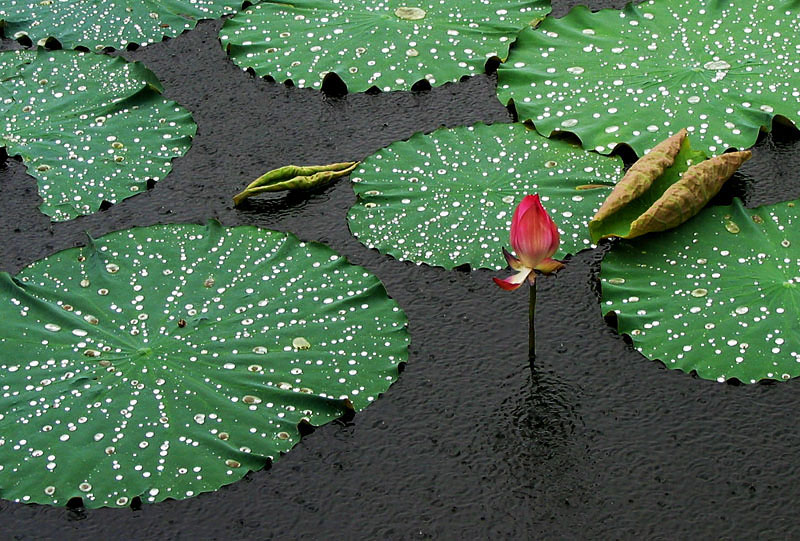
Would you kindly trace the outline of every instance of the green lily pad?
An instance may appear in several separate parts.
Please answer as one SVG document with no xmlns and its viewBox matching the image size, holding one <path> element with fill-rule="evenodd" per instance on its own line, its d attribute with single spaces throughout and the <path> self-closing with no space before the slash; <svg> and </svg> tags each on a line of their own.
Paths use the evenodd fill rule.
<svg viewBox="0 0 800 541">
<path fill-rule="evenodd" d="M 6 128 L 0 138 L 9 155 L 21 155 L 30 175 L 37 179 L 40 194 L 44 201 L 40 209 L 54 221 L 62 221 L 97 211 L 104 200 L 115 203 L 146 189 L 148 180 L 158 181 L 171 170 L 171 159 L 182 155 L 189 149 L 196 127 L 188 111 L 161 95 L 161 87 L 154 75 L 141 64 L 101 55 L 71 51 L 11 51 L 0 53 L 0 87 L 3 91 L 2 111 L 6 120 Z"/>
<path fill-rule="evenodd" d="M 555 258 L 592 246 L 586 225 L 622 173 L 621 160 L 587 152 L 566 141 L 549 140 L 520 124 L 479 125 L 438 130 L 428 135 L 417 133 L 407 141 L 395 143 L 367 158 L 351 177 L 358 199 L 347 215 L 351 231 L 363 244 L 400 259 L 450 268 L 465 264 L 478 268 L 502 269 L 507 265 L 500 249 L 507 245 L 511 221 L 516 206 L 525 195 L 537 193 L 561 232 L 561 245 Z"/>
<path fill-rule="evenodd" d="M 241 8 L 242 0 L 161 0 L 157 1 L 119 0 L 111 2 L 94 0 L 23 0 L 6 2 L 0 8 L 0 22 L 6 37 L 18 39 L 26 37 L 34 43 L 43 44 L 50 37 L 57 39 L 65 49 L 82 46 L 99 50 L 106 47 L 123 48 L 131 43 L 142 45 L 160 41 L 165 37 L 175 37 L 184 31 L 194 28 L 199 20 L 216 18 L 232 13 Z"/>
<path fill-rule="evenodd" d="M 405 89 L 424 78 L 432 85 L 458 80 L 462 76 L 482 72 L 487 59 L 493 57 L 506 58 L 510 44 L 521 28 L 539 22 L 550 10 L 549 0 L 505 0 L 493 2 L 466 0 L 445 3 L 426 0 L 412 2 L 367 0 L 298 0 L 290 3 L 269 1 L 254 5 L 225 22 L 219 37 L 235 63 L 245 68 L 251 68 L 260 76 L 268 75 L 280 80 L 290 79 L 300 87 L 321 88 L 323 76 L 330 72 L 337 74 L 353 92 L 365 91 L 374 86 L 382 90 Z"/>
<path fill-rule="evenodd" d="M 65 250 L 29 266 L 16 277 L 0 273 L 0 308 L 3 320 L 0 347 L 0 496 L 15 501 L 63 505 L 72 497 L 81 497 L 87 507 L 123 506 L 139 495 L 146 502 L 185 498 L 229 484 L 280 456 L 300 440 L 299 423 L 318 425 L 367 406 L 398 377 L 398 365 L 406 360 L 408 340 L 405 316 L 375 277 L 320 244 L 298 242 L 292 235 L 249 227 L 224 228 L 212 221 L 207 226 L 189 225 L 157 226 L 120 231 L 90 242 L 87 247 Z"/>
<path fill-rule="evenodd" d="M 659 359 L 668 367 L 697 373 L 702 378 L 723 381 L 734 378 L 746 383 L 753 383 L 763 379 L 787 379 L 800 375 L 800 238 L 795 201 L 747 210 L 737 198 L 731 206 L 707 208 L 690 221 L 653 239 L 645 238 L 616 243 L 604 259 L 601 269 L 603 312 L 617 312 L 619 332 L 630 335 L 636 348 L 649 359 Z"/>
<path fill-rule="evenodd" d="M 666 137 L 686 127 L 696 148 L 718 155 L 729 147 L 746 148 L 755 144 L 760 127 L 770 127 L 773 115 L 782 115 L 797 123 L 799 112 L 800 81 L 797 77 L 800 15 L 796 2 L 761 0 L 743 3 L 730 0 L 652 0 L 636 5 L 629 4 L 623 11 L 605 10 L 595 13 L 578 6 L 562 19 L 546 19 L 537 30 L 524 29 L 511 51 L 507 63 L 498 69 L 498 95 L 503 103 L 513 100 L 521 120 L 531 119 L 539 132 L 547 136 L 556 131 L 574 132 L 586 147 L 607 154 L 619 143 L 627 143 L 640 155 Z"/>
</svg>

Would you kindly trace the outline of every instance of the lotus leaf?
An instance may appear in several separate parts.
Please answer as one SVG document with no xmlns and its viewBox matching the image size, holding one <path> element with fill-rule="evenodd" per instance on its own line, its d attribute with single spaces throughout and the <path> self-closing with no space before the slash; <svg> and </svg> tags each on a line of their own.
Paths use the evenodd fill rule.
<svg viewBox="0 0 800 541">
<path fill-rule="evenodd" d="M 171 170 L 171 159 L 185 154 L 197 127 L 186 110 L 161 95 L 161 87 L 154 75 L 141 64 L 101 55 L 71 51 L 10 51 L 0 53 L 0 87 L 3 91 L 2 110 L 6 120 L 6 130 L 0 138 L 9 155 L 21 155 L 30 175 L 36 178 L 43 201 L 40 209 L 54 221 L 62 221 L 97 211 L 104 200 L 114 204 L 147 188 L 147 180 L 158 181 Z"/>
<path fill-rule="evenodd" d="M 215 18 L 235 12 L 243 3 L 239 0 L 120 0 L 111 2 L 100 0 L 6 0 L 0 7 L 0 19 L 5 35 L 17 39 L 26 37 L 34 43 L 44 44 L 48 38 L 56 38 L 65 49 L 81 46 L 100 50 L 107 47 L 122 48 L 132 43 L 143 45 L 162 40 L 164 36 L 173 37 L 186 30 L 193 29 L 199 20 Z"/>
<path fill-rule="evenodd" d="M 549 140 L 520 124 L 478 125 L 438 130 L 428 135 L 419 133 L 404 142 L 395 143 L 367 158 L 353 174 L 353 185 L 358 198 L 348 215 L 351 232 L 364 244 L 400 259 L 450 268 L 461 265 L 499 269 L 506 266 L 500 247 L 508 244 L 508 234 L 514 209 L 525 195 L 539 193 L 543 204 L 560 229 L 562 243 L 556 258 L 591 246 L 586 223 L 609 193 L 615 179 L 622 175 L 621 160 L 587 152 L 566 141 Z"/>
<path fill-rule="evenodd" d="M 540 21 L 550 10 L 549 0 L 505 0 L 489 2 L 480 0 L 401 2 L 385 2 L 378 0 L 297 0 L 292 2 L 267 1 L 253 6 L 228 20 L 221 30 L 220 39 L 235 63 L 245 68 L 251 68 L 260 76 L 268 75 L 279 80 L 291 79 L 297 86 L 320 88 L 324 74 L 335 73 L 355 92 L 365 91 L 374 86 L 382 90 L 406 89 L 424 78 L 432 85 L 458 80 L 462 76 L 482 72 L 488 57 L 505 58 L 514 35 L 522 28 Z"/>
<path fill-rule="evenodd" d="M 29 266 L 16 277 L 0 273 L 0 389 L 0 494 L 8 500 L 63 505 L 79 496 L 87 507 L 125 506 L 136 496 L 147 502 L 186 498 L 230 483 L 276 459 L 300 440 L 299 424 L 321 425 L 350 411 L 364 409 L 398 377 L 398 365 L 407 359 L 406 318 L 375 277 L 319 244 L 300 242 L 292 235 L 248 227 L 225 228 L 212 221 L 207 226 L 177 225 L 136 228 L 109 234 L 82 247 L 62 251 Z"/>
<path fill-rule="evenodd" d="M 747 210 L 737 198 L 732 205 L 706 208 L 690 222 L 658 236 L 658 243 L 646 238 L 616 242 L 604 259 L 601 269 L 603 312 L 616 311 L 619 332 L 630 336 L 636 348 L 649 359 L 660 359 L 667 367 L 696 372 L 700 377 L 722 382 L 734 378 L 747 384 L 764 379 L 782 380 L 800 375 L 800 238 L 795 201 Z"/>
<path fill-rule="evenodd" d="M 629 4 L 623 11 L 603 10 L 594 14 L 580 5 L 561 19 L 546 19 L 539 28 L 522 30 L 505 65 L 499 68 L 498 96 L 505 103 L 512 99 L 521 120 L 530 119 L 544 136 L 560 130 L 574 132 L 585 146 L 607 154 L 620 142 L 630 145 L 639 156 L 667 136 L 686 126 L 697 148 L 716 155 L 731 147 L 746 148 L 753 146 L 762 127 L 770 128 L 774 115 L 781 115 L 796 123 L 799 117 L 800 80 L 798 59 L 800 12 L 796 0 L 754 0 L 746 3 L 733 0 L 651 0 L 637 5 Z"/>
</svg>

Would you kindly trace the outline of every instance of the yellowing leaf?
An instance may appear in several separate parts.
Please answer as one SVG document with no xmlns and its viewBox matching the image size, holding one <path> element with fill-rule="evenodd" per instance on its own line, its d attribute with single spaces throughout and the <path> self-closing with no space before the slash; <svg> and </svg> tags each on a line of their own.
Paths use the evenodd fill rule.
<svg viewBox="0 0 800 541">
<path fill-rule="evenodd" d="M 673 165 L 676 157 L 681 149 L 681 145 L 688 133 L 683 129 L 674 135 L 661 142 L 648 153 L 632 165 L 620 181 L 614 188 L 595 215 L 591 221 L 603 220 L 642 195 L 650 188 L 654 180 L 662 175 L 665 170 Z"/>
<path fill-rule="evenodd" d="M 603 238 L 612 237 L 633 238 L 651 232 L 663 231 L 678 226 L 699 212 L 719 191 L 724 183 L 751 155 L 750 151 L 728 153 L 706 160 L 705 152 L 692 150 L 684 129 L 654 147 L 652 151 L 636 162 L 617 185 L 588 225 L 593 242 Z"/>
<path fill-rule="evenodd" d="M 631 224 L 631 228 L 628 239 L 651 232 L 663 231 L 678 226 L 698 213 L 720 190 L 722 186 L 739 167 L 743 163 L 751 157 L 751 151 L 740 151 L 717 156 L 689 168 L 678 182 L 669 187 L 650 209 Z"/>
</svg>

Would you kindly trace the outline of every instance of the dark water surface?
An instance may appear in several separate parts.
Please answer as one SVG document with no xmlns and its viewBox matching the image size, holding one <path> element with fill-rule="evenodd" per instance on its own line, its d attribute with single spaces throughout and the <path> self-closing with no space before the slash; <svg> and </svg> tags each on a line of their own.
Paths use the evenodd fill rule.
<svg viewBox="0 0 800 541">
<path fill-rule="evenodd" d="M 483 75 L 421 93 L 350 94 L 340 99 L 253 78 L 228 61 L 216 38 L 221 21 L 213 21 L 170 41 L 123 54 L 127 59 L 143 61 L 164 84 L 165 94 L 191 111 L 199 127 L 191 151 L 174 162 L 174 171 L 151 190 L 89 217 L 52 225 L 39 211 L 35 182 L 15 159 L 0 163 L 0 269 L 13 272 L 54 252 L 118 229 L 171 222 L 203 223 L 212 216 L 228 226 L 247 224 L 293 232 L 303 239 L 323 242 L 376 274 L 408 315 L 412 342 L 407 370 L 383 397 L 348 423 L 334 423 L 316 430 L 269 470 L 251 473 L 242 481 L 196 498 L 128 509 L 71 510 L 0 501 L 0 536 L 4 539 L 208 538 L 423 539 L 535 538 L 540 539 L 786 539 L 795 532 L 800 500 L 800 380 L 770 385 L 735 386 L 699 380 L 641 357 L 605 324 L 600 311 L 596 276 L 605 248 L 579 253 L 561 273 L 538 281 L 537 364 L 532 374 L 527 359 L 527 293 L 499 291 L 487 271 L 457 272 L 399 262 L 364 247 L 349 234 L 345 216 L 355 197 L 346 179 L 310 195 L 266 195 L 234 210 L 230 198 L 263 172 L 290 163 L 311 164 L 358 160 L 393 142 L 443 126 L 512 121 L 494 94 L 494 78 Z M 800 137 L 794 129 L 782 128 L 760 139 L 753 156 L 720 198 L 741 194 L 751 206 L 800 196 Z M 578 2 L 554 2 L 558 16 Z M 623 2 L 593 3 L 621 7 Z"/>
</svg>

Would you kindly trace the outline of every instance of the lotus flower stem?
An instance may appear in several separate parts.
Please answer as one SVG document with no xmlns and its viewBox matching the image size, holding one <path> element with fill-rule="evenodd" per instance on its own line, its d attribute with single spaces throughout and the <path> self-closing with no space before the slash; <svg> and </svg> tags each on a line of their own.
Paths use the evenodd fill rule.
<svg viewBox="0 0 800 541">
<path fill-rule="evenodd" d="M 535 317 L 536 295 L 536 287 L 535 283 L 529 286 L 529 361 L 532 368 L 535 360 Z"/>
</svg>

